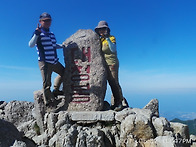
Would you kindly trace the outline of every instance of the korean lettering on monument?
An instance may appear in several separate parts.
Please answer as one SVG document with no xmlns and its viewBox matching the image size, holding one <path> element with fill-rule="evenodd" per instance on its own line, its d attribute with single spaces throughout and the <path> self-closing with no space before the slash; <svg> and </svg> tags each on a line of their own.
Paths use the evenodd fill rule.
<svg viewBox="0 0 196 147">
<path fill-rule="evenodd" d="M 83 102 L 89 102 L 90 100 L 90 86 L 89 82 L 90 78 L 90 71 L 91 53 L 91 48 L 89 47 L 82 47 L 81 49 L 79 48 L 72 48 L 71 51 L 71 88 L 71 92 L 72 102 L 80 103 Z"/>
</svg>

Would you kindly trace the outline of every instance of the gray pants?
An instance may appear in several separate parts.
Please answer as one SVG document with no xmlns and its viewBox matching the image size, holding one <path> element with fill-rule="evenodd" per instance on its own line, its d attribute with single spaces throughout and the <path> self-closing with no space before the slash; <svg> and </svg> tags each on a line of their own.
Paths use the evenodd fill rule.
<svg viewBox="0 0 196 147">
<path fill-rule="evenodd" d="M 43 89 L 44 99 L 44 103 L 47 104 L 54 98 L 53 94 L 51 92 L 50 88 L 52 84 L 51 83 L 51 78 L 52 72 L 54 72 L 58 74 L 58 75 L 55 79 L 54 84 L 54 88 L 55 90 L 59 90 L 59 88 L 62 82 L 64 73 L 64 69 L 65 69 L 61 63 L 59 62 L 56 64 L 51 64 L 43 61 L 39 61 L 39 67 L 41 72 L 43 83 Z"/>
</svg>

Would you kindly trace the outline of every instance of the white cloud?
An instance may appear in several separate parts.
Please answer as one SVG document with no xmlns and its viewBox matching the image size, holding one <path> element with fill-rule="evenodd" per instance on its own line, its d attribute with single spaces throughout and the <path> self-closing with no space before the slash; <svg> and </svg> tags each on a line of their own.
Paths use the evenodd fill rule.
<svg viewBox="0 0 196 147">
<path fill-rule="evenodd" d="M 179 117 L 179 119 L 186 120 L 191 120 L 196 119 L 196 112 L 191 112 L 187 113 L 189 112 L 185 113 L 186 112 L 182 113 Z"/>
</svg>

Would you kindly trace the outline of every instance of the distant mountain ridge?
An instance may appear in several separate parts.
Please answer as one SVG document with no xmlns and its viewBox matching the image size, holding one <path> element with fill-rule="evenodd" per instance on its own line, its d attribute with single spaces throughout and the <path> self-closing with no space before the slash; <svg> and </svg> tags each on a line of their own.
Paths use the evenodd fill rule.
<svg viewBox="0 0 196 147">
<path fill-rule="evenodd" d="M 195 135 L 196 135 L 196 119 L 192 120 L 188 120 L 184 121 L 177 118 L 174 119 L 170 121 L 173 122 L 177 122 L 182 123 L 188 125 L 189 129 L 189 133 Z"/>
</svg>

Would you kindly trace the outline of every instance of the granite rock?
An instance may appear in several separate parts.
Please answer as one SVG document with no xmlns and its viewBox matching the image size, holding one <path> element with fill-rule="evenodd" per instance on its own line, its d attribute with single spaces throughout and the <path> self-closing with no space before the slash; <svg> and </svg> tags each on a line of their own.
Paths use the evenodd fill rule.
<svg viewBox="0 0 196 147">
<path fill-rule="evenodd" d="M 195 140 L 193 134 L 190 139 L 193 140 L 190 142 L 188 133 L 187 132 L 187 126 L 180 124 L 174 124 L 169 122 L 166 118 L 155 116 L 153 111 L 149 109 L 129 108 L 124 109 L 124 110 L 117 112 L 111 110 L 107 111 L 79 111 L 81 112 L 72 111 L 44 112 L 42 120 L 39 120 L 44 127 L 41 133 L 40 128 L 37 122 L 37 119 L 33 119 L 23 123 L 15 122 L 14 123 L 19 126 L 15 126 L 8 122 L 4 120 L 0 120 L 0 133 L 5 135 L 0 135 L 0 146 L 9 144 L 9 146 L 26 147 L 24 146 L 35 147 L 35 146 L 42 147 L 64 146 L 70 147 L 75 146 L 79 147 L 80 146 L 86 147 L 90 146 L 113 147 L 166 147 L 170 146 L 179 147 L 187 147 L 191 145 L 191 147 L 195 147 Z M 22 118 L 26 119 L 26 117 L 14 114 L 17 121 L 22 120 Z M 33 113 L 35 113 L 33 116 L 37 116 L 40 111 L 35 111 L 34 109 Z M 25 106 L 27 103 L 20 102 L 21 107 Z M 37 123 L 37 129 L 40 133 L 36 133 L 35 126 Z M 24 111 L 20 110 L 19 114 Z M 35 108 L 39 108 L 36 105 Z"/>
<path fill-rule="evenodd" d="M 103 108 L 106 89 L 106 80 L 107 82 L 106 75 L 105 62 L 101 53 L 101 45 L 99 36 L 95 32 L 91 30 L 79 30 L 63 43 L 64 47 L 65 45 L 64 52 L 66 68 L 65 70 L 64 89 L 66 99 L 68 102 L 68 110 L 73 111 L 95 111 L 102 110 Z"/>
</svg>

